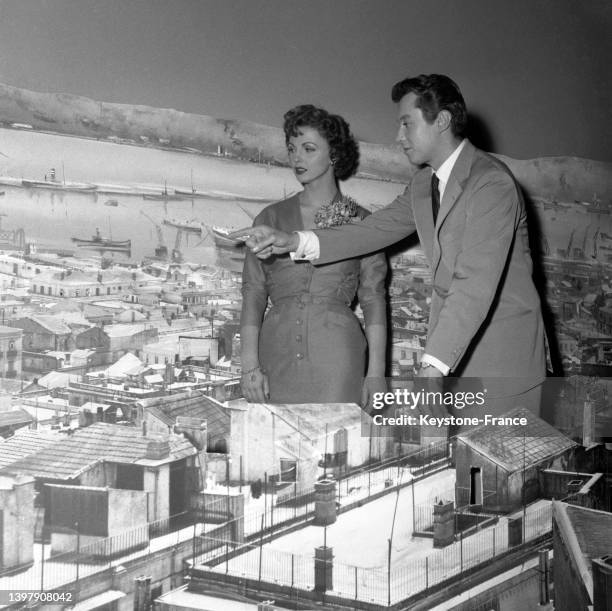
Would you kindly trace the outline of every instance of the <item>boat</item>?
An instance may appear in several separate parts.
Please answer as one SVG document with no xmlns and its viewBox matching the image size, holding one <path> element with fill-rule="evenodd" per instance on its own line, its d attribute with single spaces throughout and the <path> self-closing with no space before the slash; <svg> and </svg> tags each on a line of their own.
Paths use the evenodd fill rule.
<svg viewBox="0 0 612 611">
<path fill-rule="evenodd" d="M 168 184 L 164 183 L 164 188 L 161 193 L 157 193 L 143 194 L 143 199 L 153 201 L 181 201 L 185 199 L 182 195 L 174 194 L 168 192 L 167 185 Z"/>
<path fill-rule="evenodd" d="M 39 181 L 22 179 L 21 184 L 27 188 L 41 188 L 58 190 L 69 191 L 91 192 L 97 190 L 97 185 L 90 183 L 66 182 L 51 180 L 47 180 Z"/>
<path fill-rule="evenodd" d="M 218 200 L 240 202 L 262 204 L 268 204 L 271 202 L 270 198 L 254 196 L 245 196 L 222 191 L 210 190 L 212 191 L 204 191 L 175 189 L 174 193 L 178 196 L 186 198 L 194 198 L 213 199 Z"/>
<path fill-rule="evenodd" d="M 96 234 L 91 239 L 87 239 L 72 237 L 71 240 L 79 247 L 85 247 L 105 250 L 126 251 L 131 250 L 131 240 L 114 240 L 104 237 L 100 234 L 99 229 L 96 229 Z"/>
<path fill-rule="evenodd" d="M 181 221 L 174 219 L 163 219 L 162 224 L 176 228 L 186 232 L 196 233 L 201 236 L 202 231 L 202 227 L 201 223 L 196 220 L 186 221 Z"/>
</svg>

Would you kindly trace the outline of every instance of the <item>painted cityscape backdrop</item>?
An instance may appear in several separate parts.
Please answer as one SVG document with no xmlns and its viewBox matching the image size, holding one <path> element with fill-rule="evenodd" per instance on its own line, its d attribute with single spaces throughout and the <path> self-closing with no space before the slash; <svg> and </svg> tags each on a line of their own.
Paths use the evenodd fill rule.
<svg viewBox="0 0 612 611">
<path fill-rule="evenodd" d="M 70 95 L 39 94 L 0 84 L 0 184 L 0 246 L 23 254 L 36 264 L 49 266 L 48 273 L 77 271 L 97 274 L 96 269 L 139 270 L 149 275 L 162 303 L 180 305 L 172 316 L 215 315 L 219 324 L 236 321 L 242 253 L 216 233 L 217 227 L 234 228 L 248 225 L 263 206 L 296 191 L 299 186 L 287 167 L 281 130 L 237 120 L 223 120 L 169 110 L 102 103 Z M 503 158 L 517 176 L 527 196 L 537 281 L 545 304 L 555 372 L 607 375 L 612 364 L 609 348 L 612 335 L 611 283 L 612 259 L 612 164 L 573 158 L 549 158 L 521 161 Z M 410 241 L 395 249 L 390 290 L 394 346 L 392 372 L 397 374 L 417 360 L 426 329 L 430 286 L 427 265 L 418 248 Z M 365 206 L 373 209 L 389 203 L 409 178 L 413 169 L 397 149 L 363 142 L 360 173 L 343 188 Z M 76 295 L 73 276 L 63 290 L 55 281 L 31 291 L 36 302 L 56 301 L 56 297 L 75 298 L 96 297 L 85 288 Z M 185 304 L 182 289 L 202 290 L 202 271 L 222 277 L 215 285 L 223 294 L 203 296 Z M 12 289 L 33 288 L 12 275 L 10 260 L 3 264 L 2 291 L 5 302 Z M 173 275 L 188 281 L 160 287 L 160 277 Z M 138 302 L 123 288 L 105 295 Z M 218 307 L 218 298 L 224 297 L 229 310 Z M 229 344 L 222 352 L 235 359 Z M 6 319 L 10 310 L 5 307 L 1 315 Z"/>
</svg>

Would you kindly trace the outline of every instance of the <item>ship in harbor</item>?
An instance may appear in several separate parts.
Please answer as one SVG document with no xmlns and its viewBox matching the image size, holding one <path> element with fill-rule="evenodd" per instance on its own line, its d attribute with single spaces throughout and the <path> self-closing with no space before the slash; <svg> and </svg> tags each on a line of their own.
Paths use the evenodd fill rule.
<svg viewBox="0 0 612 611">
<path fill-rule="evenodd" d="M 43 181 L 21 179 L 21 182 L 24 187 L 29 188 L 40 188 L 57 190 L 68 191 L 91 192 L 95 191 L 97 188 L 96 184 L 65 181 L 47 180 L 41 180 Z"/>
<path fill-rule="evenodd" d="M 131 240 L 114 240 L 101 235 L 98 228 L 96 228 L 96 233 L 91 239 L 87 239 L 72 237 L 71 239 L 78 247 L 89 248 L 106 251 L 127 252 L 131 251 Z"/>
<path fill-rule="evenodd" d="M 575 200 L 575 204 L 584 210 L 589 213 L 596 214 L 603 214 L 610 215 L 610 208 L 609 204 L 605 204 L 596 196 L 598 195 L 594 193 L 592 201 L 583 201 Z"/>
<path fill-rule="evenodd" d="M 161 193 L 146 193 L 142 195 L 144 200 L 155 201 L 181 201 L 185 199 L 182 195 L 170 193 L 168 191 L 166 182 L 164 182 L 164 187 Z"/>
<path fill-rule="evenodd" d="M 198 221 L 196 219 L 184 221 L 173 219 L 163 219 L 162 224 L 179 229 L 185 232 L 195 233 L 201 236 L 202 230 L 202 224 Z"/>
</svg>

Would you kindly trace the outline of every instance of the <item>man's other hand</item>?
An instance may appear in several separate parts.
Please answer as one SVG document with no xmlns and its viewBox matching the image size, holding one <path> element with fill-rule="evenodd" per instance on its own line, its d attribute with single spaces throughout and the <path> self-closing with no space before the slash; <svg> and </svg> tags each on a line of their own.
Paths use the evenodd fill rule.
<svg viewBox="0 0 612 611">
<path fill-rule="evenodd" d="M 257 226 L 240 229 L 228 235 L 229 239 L 245 242 L 246 246 L 261 259 L 265 259 L 274 254 L 281 254 L 290 252 L 296 250 L 299 244 L 299 239 L 296 233 L 289 233 L 264 225 L 257 225 Z"/>
</svg>

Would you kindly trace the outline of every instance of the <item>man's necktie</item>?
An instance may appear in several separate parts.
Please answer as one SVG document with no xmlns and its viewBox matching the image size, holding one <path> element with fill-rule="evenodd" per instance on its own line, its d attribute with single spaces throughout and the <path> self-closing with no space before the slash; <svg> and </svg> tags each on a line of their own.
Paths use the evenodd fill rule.
<svg viewBox="0 0 612 611">
<path fill-rule="evenodd" d="M 434 225 L 436 224 L 438 214 L 440 206 L 439 185 L 439 180 L 436 174 L 433 172 L 431 180 L 431 190 L 432 206 Z"/>
</svg>

